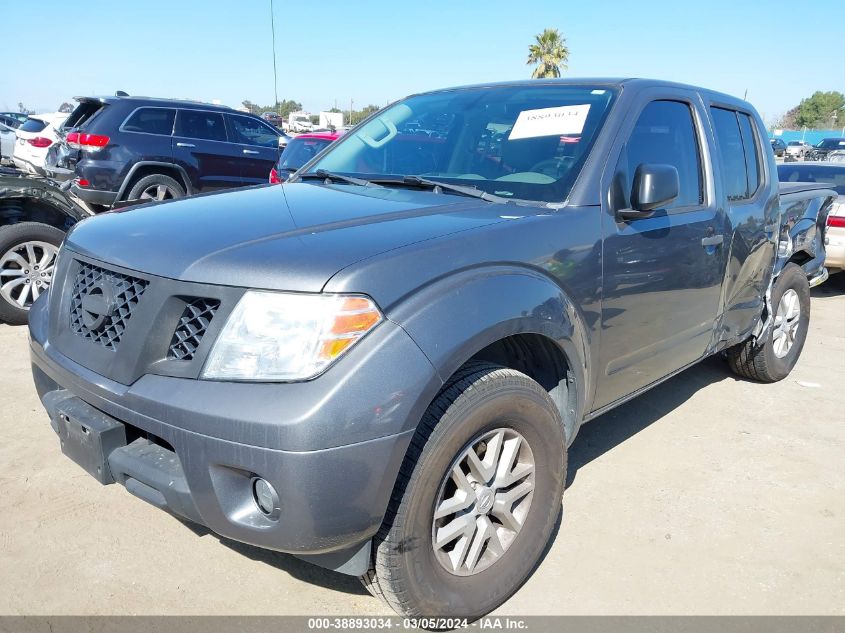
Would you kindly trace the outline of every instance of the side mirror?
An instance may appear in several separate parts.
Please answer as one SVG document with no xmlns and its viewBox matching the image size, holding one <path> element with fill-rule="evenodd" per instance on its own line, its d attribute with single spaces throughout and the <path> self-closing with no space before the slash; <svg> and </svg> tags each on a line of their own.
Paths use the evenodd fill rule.
<svg viewBox="0 0 845 633">
<path fill-rule="evenodd" d="M 643 163 L 638 166 L 634 176 L 631 194 L 631 208 L 618 211 L 619 217 L 631 219 L 649 217 L 654 210 L 665 206 L 675 200 L 679 195 L 680 184 L 677 170 L 673 165 Z"/>
</svg>

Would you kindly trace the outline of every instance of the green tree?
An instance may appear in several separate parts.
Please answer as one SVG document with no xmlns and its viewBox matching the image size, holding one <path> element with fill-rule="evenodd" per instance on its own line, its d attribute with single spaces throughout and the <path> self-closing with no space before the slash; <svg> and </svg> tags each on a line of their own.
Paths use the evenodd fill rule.
<svg viewBox="0 0 845 633">
<path fill-rule="evenodd" d="M 837 125 L 845 125 L 845 95 L 837 91 L 822 92 L 817 90 L 813 95 L 801 101 L 798 107 L 794 120 L 796 127 L 820 128 L 831 127 Z"/>
<path fill-rule="evenodd" d="M 249 113 L 254 114 L 258 114 L 260 110 L 259 106 L 258 106 L 249 100 L 242 101 L 242 105 Z"/>
<path fill-rule="evenodd" d="M 343 111 L 345 122 L 350 125 L 358 123 L 371 114 L 381 109 L 378 105 L 370 104 L 359 110 L 355 110 L 351 111 L 347 110 Z"/>
<path fill-rule="evenodd" d="M 529 53 L 526 65 L 537 65 L 532 74 L 532 78 L 550 78 L 561 77 L 561 70 L 566 70 L 569 54 L 565 39 L 557 29 L 546 29 L 535 37 L 535 42 L 529 46 Z"/>
</svg>

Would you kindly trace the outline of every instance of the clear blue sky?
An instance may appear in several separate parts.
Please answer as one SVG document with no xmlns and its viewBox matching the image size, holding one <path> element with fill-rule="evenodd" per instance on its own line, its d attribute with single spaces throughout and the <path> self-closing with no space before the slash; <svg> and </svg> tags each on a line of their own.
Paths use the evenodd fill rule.
<svg viewBox="0 0 845 633">
<path fill-rule="evenodd" d="M 413 92 L 445 86 L 528 77 L 527 46 L 544 27 L 558 27 L 565 36 L 571 53 L 567 76 L 633 76 L 663 78 L 706 86 L 740 96 L 745 92 L 767 120 L 777 116 L 815 90 L 845 90 L 845 56 L 841 34 L 845 25 L 845 0 L 710 0 L 702 3 L 683 0 L 432 0 L 410 3 L 402 0 L 314 1 L 275 0 L 279 98 L 294 98 L 313 111 L 337 105 L 345 109 L 354 98 L 356 109 L 371 102 L 381 105 Z M 25 0 L 6 10 L 0 36 L 0 109 L 15 109 L 19 101 L 38 111 L 53 110 L 74 95 L 110 94 L 118 89 L 152 96 L 215 99 L 236 107 L 246 98 L 264 105 L 274 101 L 269 0 Z"/>
</svg>

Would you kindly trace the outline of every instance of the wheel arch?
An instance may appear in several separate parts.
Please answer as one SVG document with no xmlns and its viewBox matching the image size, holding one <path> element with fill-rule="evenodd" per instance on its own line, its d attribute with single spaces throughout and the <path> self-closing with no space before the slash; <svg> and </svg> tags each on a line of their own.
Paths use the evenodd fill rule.
<svg viewBox="0 0 845 633">
<path fill-rule="evenodd" d="M 48 225 L 63 231 L 66 231 L 87 215 L 81 212 L 77 213 L 37 197 L 26 197 L 24 198 L 10 198 L 0 199 L 0 227 L 27 222 L 34 222 Z"/>
<path fill-rule="evenodd" d="M 157 161 L 139 161 L 132 166 L 123 181 L 119 189 L 116 197 L 116 201 L 122 201 L 137 181 L 147 176 L 155 174 L 161 174 L 173 178 L 179 182 L 185 187 L 185 191 L 187 195 L 191 195 L 193 191 L 190 180 L 186 171 L 179 164 Z"/>
<path fill-rule="evenodd" d="M 568 445 L 574 439 L 592 393 L 589 331 L 583 314 L 567 292 L 545 274 L 527 267 L 506 265 L 463 271 L 440 280 L 411 295 L 386 313 L 389 318 L 403 327 L 431 362 L 444 385 L 469 361 L 484 360 L 522 371 L 544 386 L 557 405 L 565 425 Z"/>
</svg>

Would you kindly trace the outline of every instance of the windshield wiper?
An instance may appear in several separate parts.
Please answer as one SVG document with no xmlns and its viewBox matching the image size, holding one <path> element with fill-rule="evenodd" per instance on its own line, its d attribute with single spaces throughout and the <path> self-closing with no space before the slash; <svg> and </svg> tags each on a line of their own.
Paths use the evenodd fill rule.
<svg viewBox="0 0 845 633">
<path fill-rule="evenodd" d="M 335 173 L 323 169 L 319 169 L 314 172 L 310 172 L 299 175 L 297 179 L 321 179 L 328 182 L 337 181 L 360 186 L 382 187 L 380 185 L 368 180 L 353 177 Z"/>
<path fill-rule="evenodd" d="M 506 198 L 491 194 L 475 187 L 465 186 L 433 180 L 414 175 L 406 175 L 401 180 L 395 179 L 380 179 L 372 181 L 388 185 L 404 185 L 420 187 L 429 187 L 439 194 L 443 190 L 492 202 L 501 203 L 506 203 L 510 201 Z"/>
</svg>

